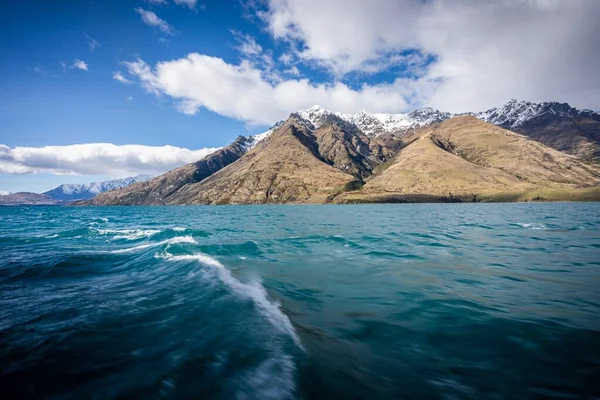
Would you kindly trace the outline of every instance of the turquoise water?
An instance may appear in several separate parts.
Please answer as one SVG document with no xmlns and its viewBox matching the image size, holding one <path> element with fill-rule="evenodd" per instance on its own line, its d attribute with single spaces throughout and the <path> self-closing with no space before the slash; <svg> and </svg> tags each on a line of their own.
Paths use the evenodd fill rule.
<svg viewBox="0 0 600 400">
<path fill-rule="evenodd" d="M 0 398 L 114 398 L 321 399 L 428 398 L 452 399 L 485 398 L 599 398 L 600 386 L 600 203 L 558 204 L 439 204 L 415 205 L 154 207 L 92 208 L 52 207 L 0 208 Z"/>
</svg>

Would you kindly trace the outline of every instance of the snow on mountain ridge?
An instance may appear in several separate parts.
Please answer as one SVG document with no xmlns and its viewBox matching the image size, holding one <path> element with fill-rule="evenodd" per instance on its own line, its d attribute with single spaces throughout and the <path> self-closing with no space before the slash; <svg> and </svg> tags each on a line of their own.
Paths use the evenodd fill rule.
<svg viewBox="0 0 600 400">
<path fill-rule="evenodd" d="M 444 112 L 428 107 L 419 108 L 406 113 L 371 113 L 363 109 L 355 113 L 348 113 L 334 112 L 317 105 L 294 113 L 304 121 L 309 129 L 317 129 L 330 118 L 338 118 L 355 126 L 368 136 L 373 137 L 386 133 L 395 133 L 402 134 L 412 129 L 417 129 L 455 117 L 467 115 L 474 116 L 486 122 L 508 128 L 517 128 L 525 124 L 529 121 L 546 113 L 552 113 L 558 116 L 568 117 L 587 116 L 600 121 L 600 114 L 588 109 L 578 110 L 565 103 L 552 102 L 534 103 L 512 99 L 504 105 L 480 112 L 454 113 Z M 272 131 L 284 122 L 280 121 L 266 132 L 248 137 L 252 140 L 248 148 L 253 148 L 256 144 L 268 136 Z"/>
<path fill-rule="evenodd" d="M 518 128 L 523 126 L 533 119 L 548 114 L 552 114 L 558 117 L 590 117 L 600 121 L 600 115 L 592 110 L 587 109 L 579 110 L 566 103 L 548 102 L 536 103 L 512 99 L 504 105 L 474 114 L 479 118 L 489 123 L 502 126 L 508 128 Z"/>
<path fill-rule="evenodd" d="M 129 186 L 134 183 L 144 181 L 152 177 L 148 175 L 138 175 L 136 176 L 106 181 L 92 182 L 85 184 L 63 184 L 53 189 L 43 193 L 44 194 L 59 200 L 66 200 L 66 201 L 90 198 L 99 193 Z"/>
<path fill-rule="evenodd" d="M 325 121 L 328 116 L 336 116 L 347 122 L 350 122 L 361 130 L 368 136 L 373 137 L 385 133 L 405 132 L 413 128 L 418 128 L 442 121 L 447 118 L 451 118 L 452 114 L 443 112 L 430 108 L 425 108 L 417 109 L 405 114 L 399 113 L 395 114 L 377 113 L 371 113 L 363 109 L 355 113 L 345 113 L 333 112 L 317 105 L 308 109 L 299 111 L 298 114 L 304 119 L 309 121 L 317 128 Z"/>
</svg>

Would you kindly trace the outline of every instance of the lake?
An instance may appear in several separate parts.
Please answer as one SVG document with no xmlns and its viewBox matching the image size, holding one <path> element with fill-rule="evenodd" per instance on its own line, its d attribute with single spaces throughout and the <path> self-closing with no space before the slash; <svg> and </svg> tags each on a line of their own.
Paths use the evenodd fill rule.
<svg viewBox="0 0 600 400">
<path fill-rule="evenodd" d="M 419 204 L 298 206 L 66 207 L 0 207 L 0 398 L 87 398 L 364 399 L 431 398 L 435 399 L 592 398 L 600 394 L 600 203 L 525 203 L 517 204 Z"/>
</svg>

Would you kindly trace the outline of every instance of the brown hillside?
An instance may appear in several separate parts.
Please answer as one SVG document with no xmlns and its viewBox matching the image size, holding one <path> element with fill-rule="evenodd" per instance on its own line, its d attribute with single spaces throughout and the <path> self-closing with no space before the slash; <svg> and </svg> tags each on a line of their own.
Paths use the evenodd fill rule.
<svg viewBox="0 0 600 400">
<path fill-rule="evenodd" d="M 319 146 L 312 132 L 307 128 L 302 120 L 292 117 L 238 161 L 228 166 L 201 182 L 185 186 L 169 199 L 169 204 L 251 204 L 303 202 L 318 203 L 325 202 L 330 194 L 356 178 L 330 165 L 319 153 Z"/>
<path fill-rule="evenodd" d="M 481 195 L 498 193 L 521 192 L 542 188 L 572 188 L 598 186 L 600 182 L 600 168 L 596 165 L 583 162 L 575 157 L 560 152 L 522 136 L 471 117 L 458 117 L 443 122 L 428 129 L 415 141 L 400 151 L 395 158 L 371 178 L 361 190 L 340 196 L 336 201 L 353 201 L 372 200 L 378 197 L 424 195 L 435 197 Z"/>
</svg>

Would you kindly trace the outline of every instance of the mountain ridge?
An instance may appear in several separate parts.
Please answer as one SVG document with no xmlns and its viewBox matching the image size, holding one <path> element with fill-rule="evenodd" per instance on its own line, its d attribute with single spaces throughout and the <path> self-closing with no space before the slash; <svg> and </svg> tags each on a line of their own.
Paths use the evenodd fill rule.
<svg viewBox="0 0 600 400">
<path fill-rule="evenodd" d="M 443 199 L 448 193 L 463 196 L 468 192 L 484 194 L 513 191 L 525 192 L 536 189 L 564 189 L 572 192 L 598 185 L 595 164 L 588 168 L 585 160 L 594 161 L 593 154 L 600 141 L 595 139 L 594 129 L 600 130 L 600 115 L 590 110 L 578 110 L 564 103 L 532 103 L 512 100 L 503 106 L 478 113 L 452 114 L 428 108 L 417 109 L 405 114 L 372 114 L 364 110 L 351 114 L 336 113 L 318 106 L 292 113 L 288 120 L 279 122 L 265 132 L 247 137 L 240 136 L 233 143 L 198 161 L 168 172 L 145 183 L 135 184 L 127 188 L 101 194 L 81 205 L 192 204 L 229 204 L 339 201 L 371 190 L 384 171 L 409 153 L 423 165 L 411 164 L 413 168 L 421 169 L 422 183 L 429 180 L 444 190 L 444 194 L 431 185 L 415 186 L 400 177 L 399 183 L 415 190 L 415 195 L 431 194 L 430 199 Z M 431 129 L 453 126 L 462 124 L 477 141 L 462 137 L 458 143 L 470 143 L 467 147 L 461 147 L 443 135 L 430 133 Z M 564 126 L 565 122 L 587 126 L 591 132 L 585 141 L 567 131 L 552 135 L 552 122 Z M 454 189 L 433 177 L 446 174 L 436 157 L 445 160 L 458 171 L 452 177 L 461 184 Z M 556 181 L 553 169 L 563 171 L 569 179 Z M 394 192 L 398 187 L 387 188 L 383 185 L 383 192 Z M 532 137 L 535 130 L 527 131 L 528 126 L 542 130 Z M 420 151 L 432 158 L 417 157 Z M 495 160 L 501 160 L 505 167 L 494 164 Z M 532 153 L 519 151 L 519 145 Z M 580 176 L 576 180 L 573 171 L 578 171 Z M 514 131 L 506 130 L 508 123 Z M 193 172 L 204 167 L 202 173 Z"/>
<path fill-rule="evenodd" d="M 96 181 L 84 184 L 62 184 L 55 188 L 41 193 L 52 198 L 66 202 L 78 200 L 83 200 L 91 198 L 100 193 L 129 186 L 135 183 L 151 179 L 150 175 L 141 174 L 134 176 L 103 181 Z"/>
</svg>

